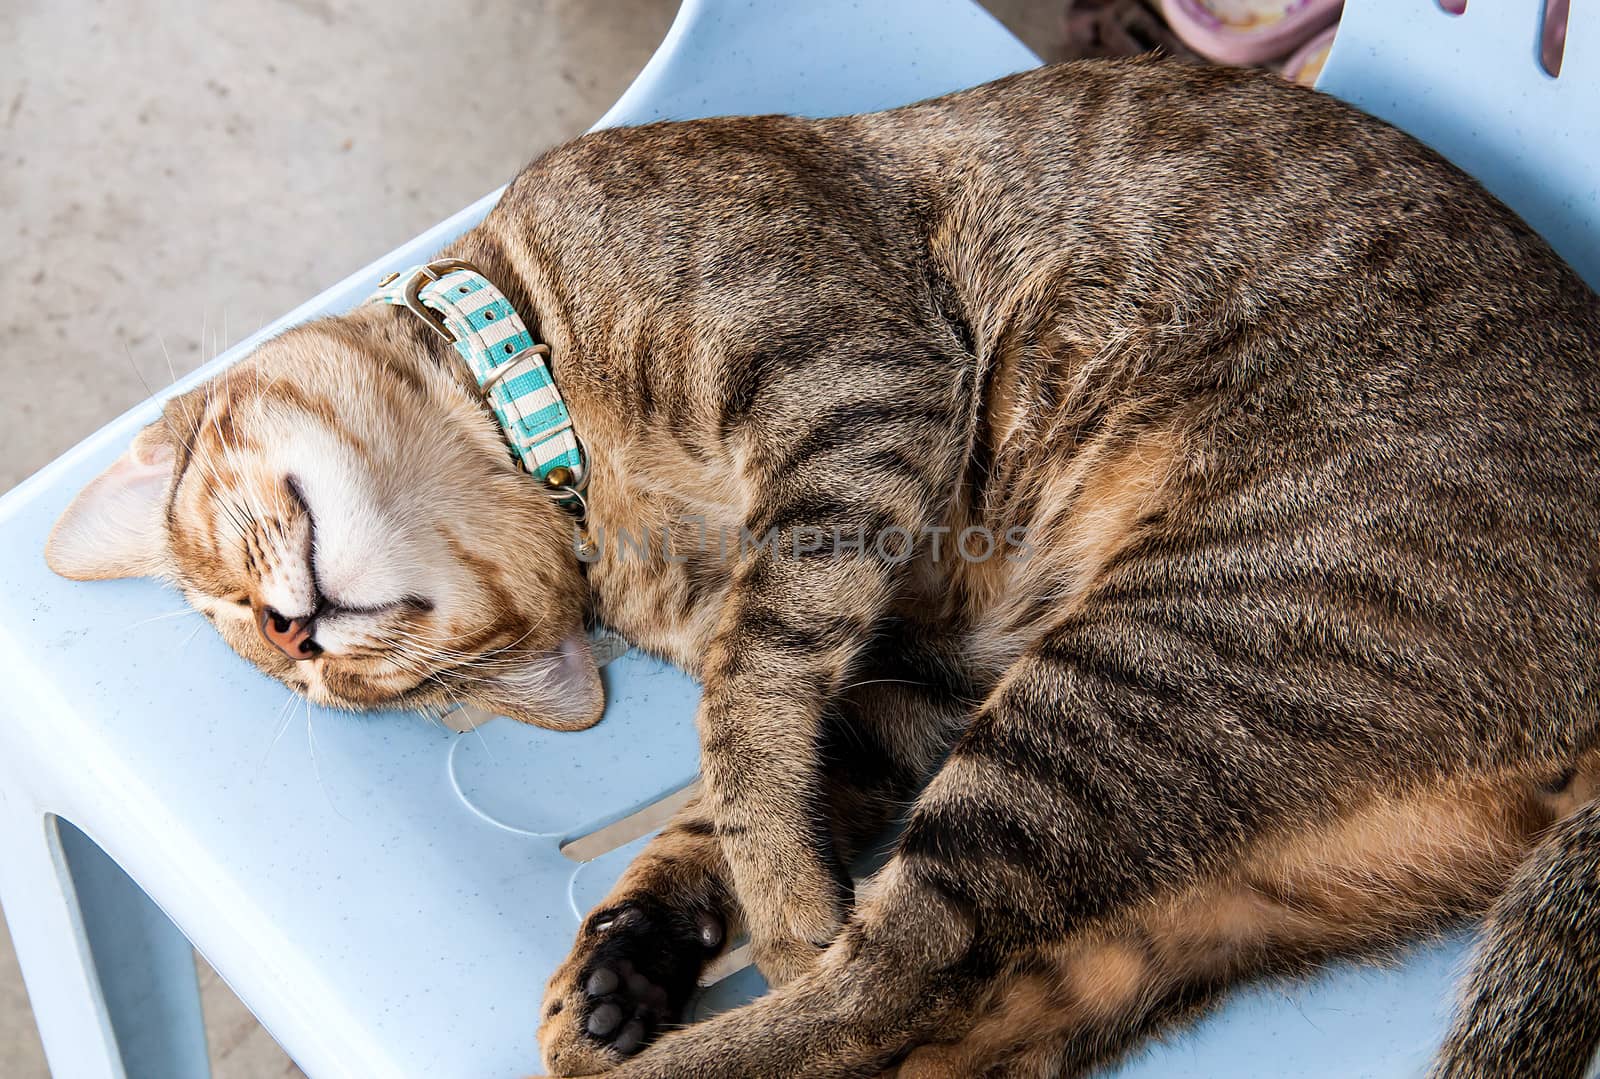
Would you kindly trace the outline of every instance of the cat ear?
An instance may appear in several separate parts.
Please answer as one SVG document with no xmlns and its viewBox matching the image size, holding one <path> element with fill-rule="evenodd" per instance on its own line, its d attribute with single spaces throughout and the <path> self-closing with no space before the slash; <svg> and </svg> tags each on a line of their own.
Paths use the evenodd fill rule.
<svg viewBox="0 0 1600 1079">
<path fill-rule="evenodd" d="M 565 731 L 583 730 L 599 722 L 604 708 L 604 691 L 587 635 L 580 628 L 555 648 L 554 661 L 493 678 L 481 686 L 480 693 L 472 702 L 482 708 L 534 726 Z"/>
<path fill-rule="evenodd" d="M 54 572 L 76 581 L 160 575 L 167 564 L 162 513 L 164 497 L 173 472 L 174 452 L 164 421 L 158 421 L 141 431 L 127 451 L 76 496 L 53 527 L 45 548 L 45 561 Z"/>
</svg>

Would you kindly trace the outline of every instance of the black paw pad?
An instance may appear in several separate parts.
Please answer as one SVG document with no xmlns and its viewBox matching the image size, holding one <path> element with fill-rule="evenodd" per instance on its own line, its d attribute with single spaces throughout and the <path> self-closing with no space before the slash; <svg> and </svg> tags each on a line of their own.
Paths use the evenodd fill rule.
<svg viewBox="0 0 1600 1079">
<path fill-rule="evenodd" d="M 592 914 L 585 931 L 592 940 L 592 957 L 583 979 L 586 1018 L 584 1028 L 590 1037 L 625 1056 L 639 1051 L 665 1027 L 678 1023 L 704 963 L 720 949 L 725 931 L 721 920 L 709 914 L 676 911 L 650 900 L 638 899 Z"/>
</svg>

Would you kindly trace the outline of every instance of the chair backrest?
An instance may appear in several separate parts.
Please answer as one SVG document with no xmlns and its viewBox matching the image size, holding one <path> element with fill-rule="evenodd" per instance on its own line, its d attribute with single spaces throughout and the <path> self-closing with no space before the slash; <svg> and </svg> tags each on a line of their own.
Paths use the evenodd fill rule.
<svg viewBox="0 0 1600 1079">
<path fill-rule="evenodd" d="M 1540 232 L 1590 284 L 1600 289 L 1600 0 L 1572 0 L 1559 76 L 1548 75 L 1540 59 L 1545 0 L 1468 0 L 1461 15 L 1445 10 L 1438 0 L 1347 0 L 1338 35 L 1317 86 L 1412 134 L 1463 168 Z"/>
<path fill-rule="evenodd" d="M 748 0 L 685 0 L 666 39 L 636 81 L 595 127 L 606 127 L 727 114 L 785 113 L 812 116 L 836 115 L 889 108 L 974 85 L 1037 66 L 1039 59 L 973 0 L 829 0 L 754 5 Z"/>
</svg>

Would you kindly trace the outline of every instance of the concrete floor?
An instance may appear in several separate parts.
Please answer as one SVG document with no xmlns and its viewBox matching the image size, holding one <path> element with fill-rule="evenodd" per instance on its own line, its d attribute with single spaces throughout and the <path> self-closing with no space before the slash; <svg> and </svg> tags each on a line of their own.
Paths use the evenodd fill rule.
<svg viewBox="0 0 1600 1079">
<path fill-rule="evenodd" d="M 526 158 L 589 127 L 642 67 L 671 21 L 676 0 L 480 0 L 452 5 L 416 0 L 229 0 L 176 7 L 149 0 L 13 0 L 0 6 L 0 396 L 0 491 L 4 491 L 111 418 L 246 334 L 508 179 Z M 216 1076 L 246 1079 L 300 1074 L 213 974 L 201 968 Z M 0 1077 L 36 1079 L 47 1074 L 7 935 L 0 933 Z M 984 0 L 1036 52 L 1054 47 L 1060 0 Z M 450 111 L 471 92 L 492 90 L 500 112 L 517 118 L 517 138 L 487 142 L 457 129 Z"/>
</svg>

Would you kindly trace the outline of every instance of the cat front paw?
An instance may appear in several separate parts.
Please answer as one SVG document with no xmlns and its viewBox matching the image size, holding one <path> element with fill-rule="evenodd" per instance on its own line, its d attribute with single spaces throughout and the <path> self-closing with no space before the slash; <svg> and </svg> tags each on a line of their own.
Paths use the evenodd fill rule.
<svg viewBox="0 0 1600 1079">
<path fill-rule="evenodd" d="M 811 889 L 792 888 L 767 907 L 763 916 L 746 903 L 747 916 L 750 920 L 751 957 L 769 985 L 776 987 L 791 982 L 809 971 L 843 926 L 843 907 L 840 892 L 831 880 L 820 876 Z"/>
<path fill-rule="evenodd" d="M 538 1039 L 546 1068 L 555 1076 L 591 1075 L 611 1069 L 649 1044 L 663 1030 L 680 1022 L 703 966 L 721 950 L 726 931 L 723 922 L 713 914 L 676 911 L 655 898 L 639 896 L 606 907 L 588 916 L 574 950 L 549 981 Z"/>
</svg>

